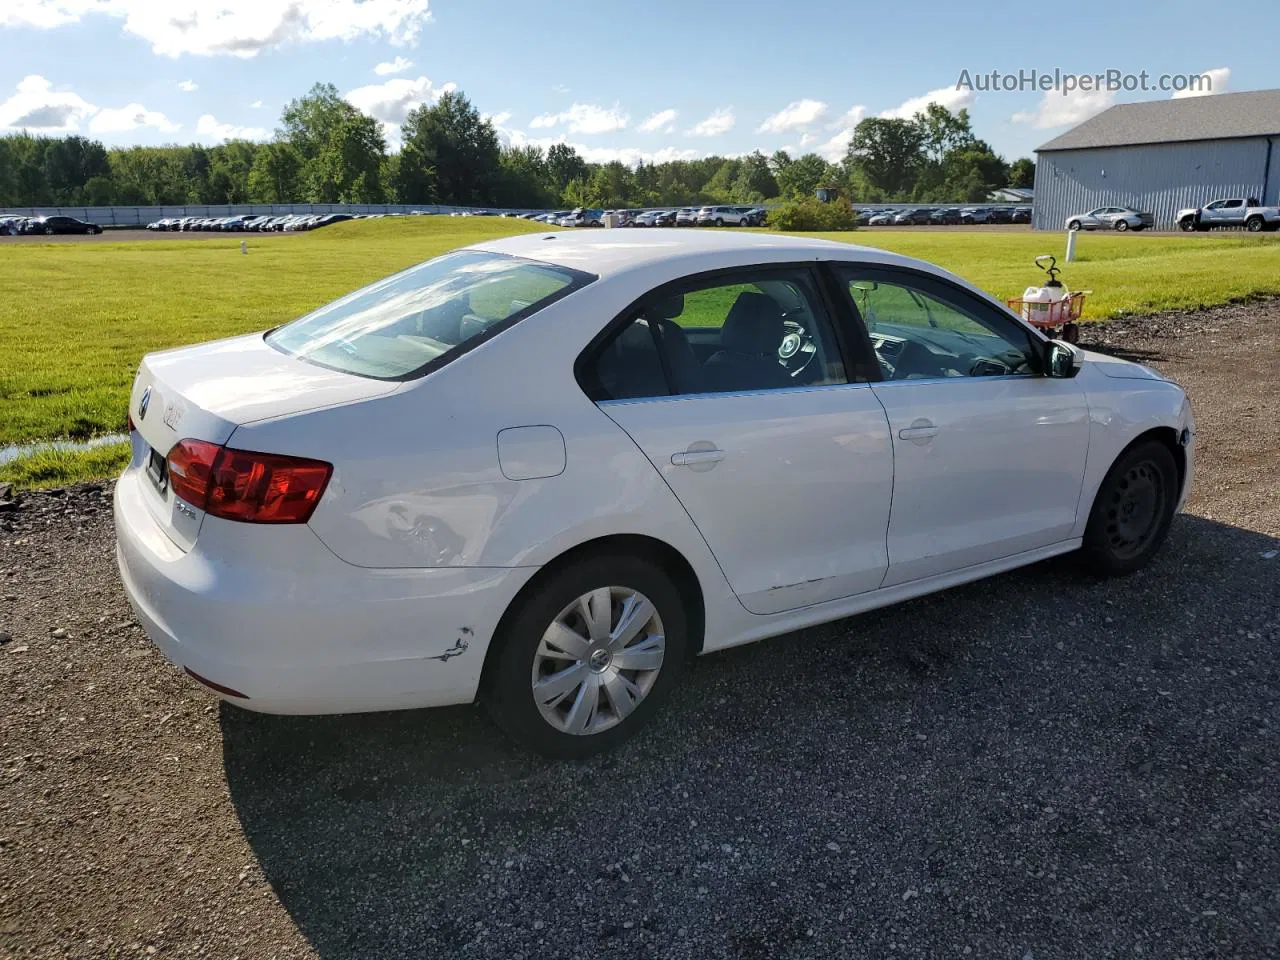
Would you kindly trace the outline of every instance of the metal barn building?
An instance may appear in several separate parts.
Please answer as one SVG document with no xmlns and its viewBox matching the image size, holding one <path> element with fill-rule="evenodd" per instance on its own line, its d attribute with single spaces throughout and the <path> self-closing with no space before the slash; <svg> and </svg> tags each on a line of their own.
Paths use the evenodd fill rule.
<svg viewBox="0 0 1280 960">
<path fill-rule="evenodd" d="M 1280 201 L 1280 89 L 1116 105 L 1037 148 L 1033 228 L 1062 230 L 1068 217 L 1105 205 L 1125 206 L 1153 214 L 1156 229 L 1173 229 L 1177 209 L 1200 206 L 1218 197 L 1255 197 L 1272 206 Z"/>
</svg>

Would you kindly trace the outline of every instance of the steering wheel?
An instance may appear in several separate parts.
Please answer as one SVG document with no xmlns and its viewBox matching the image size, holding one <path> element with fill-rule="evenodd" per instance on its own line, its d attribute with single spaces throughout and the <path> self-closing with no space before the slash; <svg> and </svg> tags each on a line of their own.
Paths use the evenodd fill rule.
<svg viewBox="0 0 1280 960">
<path fill-rule="evenodd" d="M 780 363 L 793 378 L 799 376 L 813 361 L 817 354 L 817 348 L 812 334 L 796 320 L 786 318 L 784 313 L 784 334 L 778 348 L 777 355 Z"/>
</svg>

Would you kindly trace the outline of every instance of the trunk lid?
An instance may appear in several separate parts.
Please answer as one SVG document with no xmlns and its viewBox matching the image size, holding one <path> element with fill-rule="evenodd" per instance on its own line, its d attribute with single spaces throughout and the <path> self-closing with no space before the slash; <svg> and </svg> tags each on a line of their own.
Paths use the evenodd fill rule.
<svg viewBox="0 0 1280 960">
<path fill-rule="evenodd" d="M 297 359 L 270 347 L 260 333 L 150 354 L 144 358 L 132 388 L 128 411 L 134 423 L 132 467 L 139 470 L 144 500 L 155 520 L 177 545 L 186 551 L 194 545 L 205 513 L 177 499 L 168 485 L 165 458 L 176 443 L 189 438 L 224 445 L 239 425 L 372 398 L 394 391 L 401 384 L 334 371 Z"/>
</svg>

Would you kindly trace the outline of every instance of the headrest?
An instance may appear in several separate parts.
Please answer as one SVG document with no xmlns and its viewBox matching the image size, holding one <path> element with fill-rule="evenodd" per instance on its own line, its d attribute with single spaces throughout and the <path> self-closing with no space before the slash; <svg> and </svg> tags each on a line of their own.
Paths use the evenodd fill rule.
<svg viewBox="0 0 1280 960">
<path fill-rule="evenodd" d="M 776 355 L 785 329 L 782 311 L 776 302 L 766 294 L 755 292 L 743 292 L 737 297 L 726 318 L 720 338 L 721 349 L 754 356 Z"/>
<path fill-rule="evenodd" d="M 676 294 L 656 299 L 649 303 L 642 312 L 643 317 L 657 319 L 670 320 L 681 315 L 684 309 L 684 298 L 682 294 Z"/>
</svg>

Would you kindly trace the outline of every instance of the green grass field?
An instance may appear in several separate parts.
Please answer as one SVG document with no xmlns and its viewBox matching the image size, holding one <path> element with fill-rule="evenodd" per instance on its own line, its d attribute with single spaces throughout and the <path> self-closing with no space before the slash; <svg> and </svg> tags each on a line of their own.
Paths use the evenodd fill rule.
<svg viewBox="0 0 1280 960">
<path fill-rule="evenodd" d="M 62 437 L 80 438 L 123 430 L 128 390 L 140 358 L 148 351 L 266 328 L 297 316 L 363 284 L 453 248 L 489 238 L 545 229 L 515 219 L 430 217 L 364 221 L 334 226 L 313 234 L 248 236 L 249 255 L 240 255 L 240 236 L 105 243 L 8 244 L 0 251 L 0 445 Z M 1085 234 L 1079 238 L 1078 262 L 1065 266 L 1064 278 L 1072 289 L 1091 289 L 1085 316 L 1099 320 L 1121 313 L 1205 306 L 1255 295 L 1280 293 L 1280 237 L 1223 236 L 1159 237 Z M 1062 234 L 864 231 L 820 236 L 893 250 L 940 264 L 1000 297 L 1017 295 L 1041 276 L 1031 262 L 1038 253 L 1062 253 Z M 49 455 L 38 465 L 42 475 L 64 480 L 77 475 L 76 454 Z M 0 467 L 0 478 L 16 478 L 19 466 Z M 101 476 L 103 452 L 95 451 L 94 470 Z M 25 473 L 18 482 L 41 482 Z"/>
</svg>

